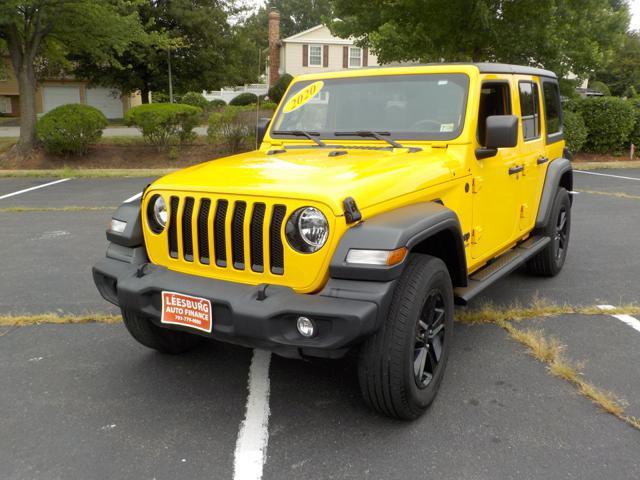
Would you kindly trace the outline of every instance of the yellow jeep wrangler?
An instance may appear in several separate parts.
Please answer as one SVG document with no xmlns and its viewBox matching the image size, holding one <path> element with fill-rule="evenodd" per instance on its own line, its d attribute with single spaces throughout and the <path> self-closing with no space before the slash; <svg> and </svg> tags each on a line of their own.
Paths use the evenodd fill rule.
<svg viewBox="0 0 640 480">
<path fill-rule="evenodd" d="M 452 341 L 454 303 L 464 304 L 495 281 L 524 264 L 533 275 L 555 276 L 564 264 L 570 234 L 572 170 L 564 147 L 560 98 L 556 74 L 541 69 L 499 64 L 441 64 L 422 66 L 366 69 L 300 76 L 293 81 L 272 119 L 258 126 L 259 150 L 210 161 L 164 176 L 147 187 L 140 200 L 123 204 L 113 217 L 106 238 L 110 241 L 105 258 L 93 267 L 94 280 L 103 297 L 121 308 L 125 325 L 137 342 L 162 352 L 180 353 L 209 338 L 270 350 L 282 356 L 339 358 L 351 349 L 358 349 L 359 382 L 365 402 L 384 415 L 408 419 L 417 418 L 432 402 L 442 380 Z"/>
</svg>

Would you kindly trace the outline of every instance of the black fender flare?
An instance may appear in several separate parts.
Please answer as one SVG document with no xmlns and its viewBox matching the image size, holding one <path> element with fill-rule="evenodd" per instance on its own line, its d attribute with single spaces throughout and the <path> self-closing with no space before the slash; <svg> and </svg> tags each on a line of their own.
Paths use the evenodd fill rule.
<svg viewBox="0 0 640 480">
<path fill-rule="evenodd" d="M 126 227 L 122 233 L 113 231 L 109 228 L 106 232 L 107 241 L 126 247 L 135 247 L 142 246 L 144 242 L 141 221 L 141 200 L 138 199 L 133 201 L 122 204 L 112 216 L 112 218 L 121 221 L 126 222 Z"/>
<path fill-rule="evenodd" d="M 467 272 L 464 242 L 459 220 L 455 212 L 438 203 L 432 202 L 420 202 L 376 215 L 351 228 L 342 236 L 330 262 L 329 273 L 331 278 L 343 279 L 379 281 L 389 281 L 399 277 L 403 271 L 406 261 L 394 266 L 355 265 L 346 263 L 346 258 L 350 249 L 394 250 L 405 246 L 410 250 L 431 237 L 447 231 L 453 240 L 453 244 L 447 247 L 453 249 L 457 259 L 453 272 L 448 264 L 455 285 L 467 285 Z"/>
<path fill-rule="evenodd" d="M 545 227 L 548 223 L 556 193 L 561 183 L 563 176 L 568 175 L 568 182 L 567 186 L 570 191 L 573 187 L 573 171 L 571 163 L 567 158 L 559 158 L 552 161 L 548 166 L 545 179 L 542 193 L 538 209 L 538 213 L 536 218 L 535 229 L 540 229 Z"/>
</svg>

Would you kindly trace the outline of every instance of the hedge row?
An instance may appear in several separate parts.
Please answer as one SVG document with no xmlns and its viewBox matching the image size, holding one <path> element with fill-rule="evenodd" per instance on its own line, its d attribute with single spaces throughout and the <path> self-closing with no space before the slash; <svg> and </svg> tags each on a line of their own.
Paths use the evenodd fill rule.
<svg viewBox="0 0 640 480">
<path fill-rule="evenodd" d="M 609 97 L 605 96 L 574 99 L 565 103 L 564 108 L 565 137 L 568 147 L 575 153 L 582 151 L 596 153 L 617 153 L 627 149 L 630 143 L 638 144 L 640 140 L 640 100 L 626 100 L 616 97 Z"/>
</svg>

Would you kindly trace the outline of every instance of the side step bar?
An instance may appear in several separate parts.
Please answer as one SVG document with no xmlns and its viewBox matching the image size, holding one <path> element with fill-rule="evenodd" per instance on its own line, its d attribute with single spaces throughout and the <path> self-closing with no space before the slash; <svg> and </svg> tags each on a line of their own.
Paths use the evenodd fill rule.
<svg viewBox="0 0 640 480">
<path fill-rule="evenodd" d="M 523 264 L 540 251 L 550 242 L 550 238 L 546 236 L 535 236 L 528 239 L 495 259 L 478 271 L 473 273 L 469 279 L 467 287 L 458 287 L 454 289 L 454 296 L 456 304 L 461 305 L 466 305 L 472 298 L 499 279 L 507 275 Z"/>
</svg>

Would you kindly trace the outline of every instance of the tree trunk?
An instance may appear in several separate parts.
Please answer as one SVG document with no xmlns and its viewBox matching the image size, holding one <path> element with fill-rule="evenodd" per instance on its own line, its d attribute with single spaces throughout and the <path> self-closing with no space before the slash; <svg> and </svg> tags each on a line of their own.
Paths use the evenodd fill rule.
<svg viewBox="0 0 640 480">
<path fill-rule="evenodd" d="M 28 153 L 34 149 L 37 141 L 36 132 L 36 81 L 34 69 L 32 64 L 25 61 L 19 71 L 17 71 L 17 77 L 19 86 L 20 104 L 20 135 L 17 147 L 19 152 L 23 154 Z"/>
<path fill-rule="evenodd" d="M 472 61 L 475 63 L 481 62 L 482 60 L 482 49 L 479 47 L 474 47 L 472 54 Z"/>
<path fill-rule="evenodd" d="M 149 99 L 150 91 L 148 86 L 144 85 L 141 90 L 141 103 L 143 104 L 147 104 L 149 103 Z"/>
</svg>

